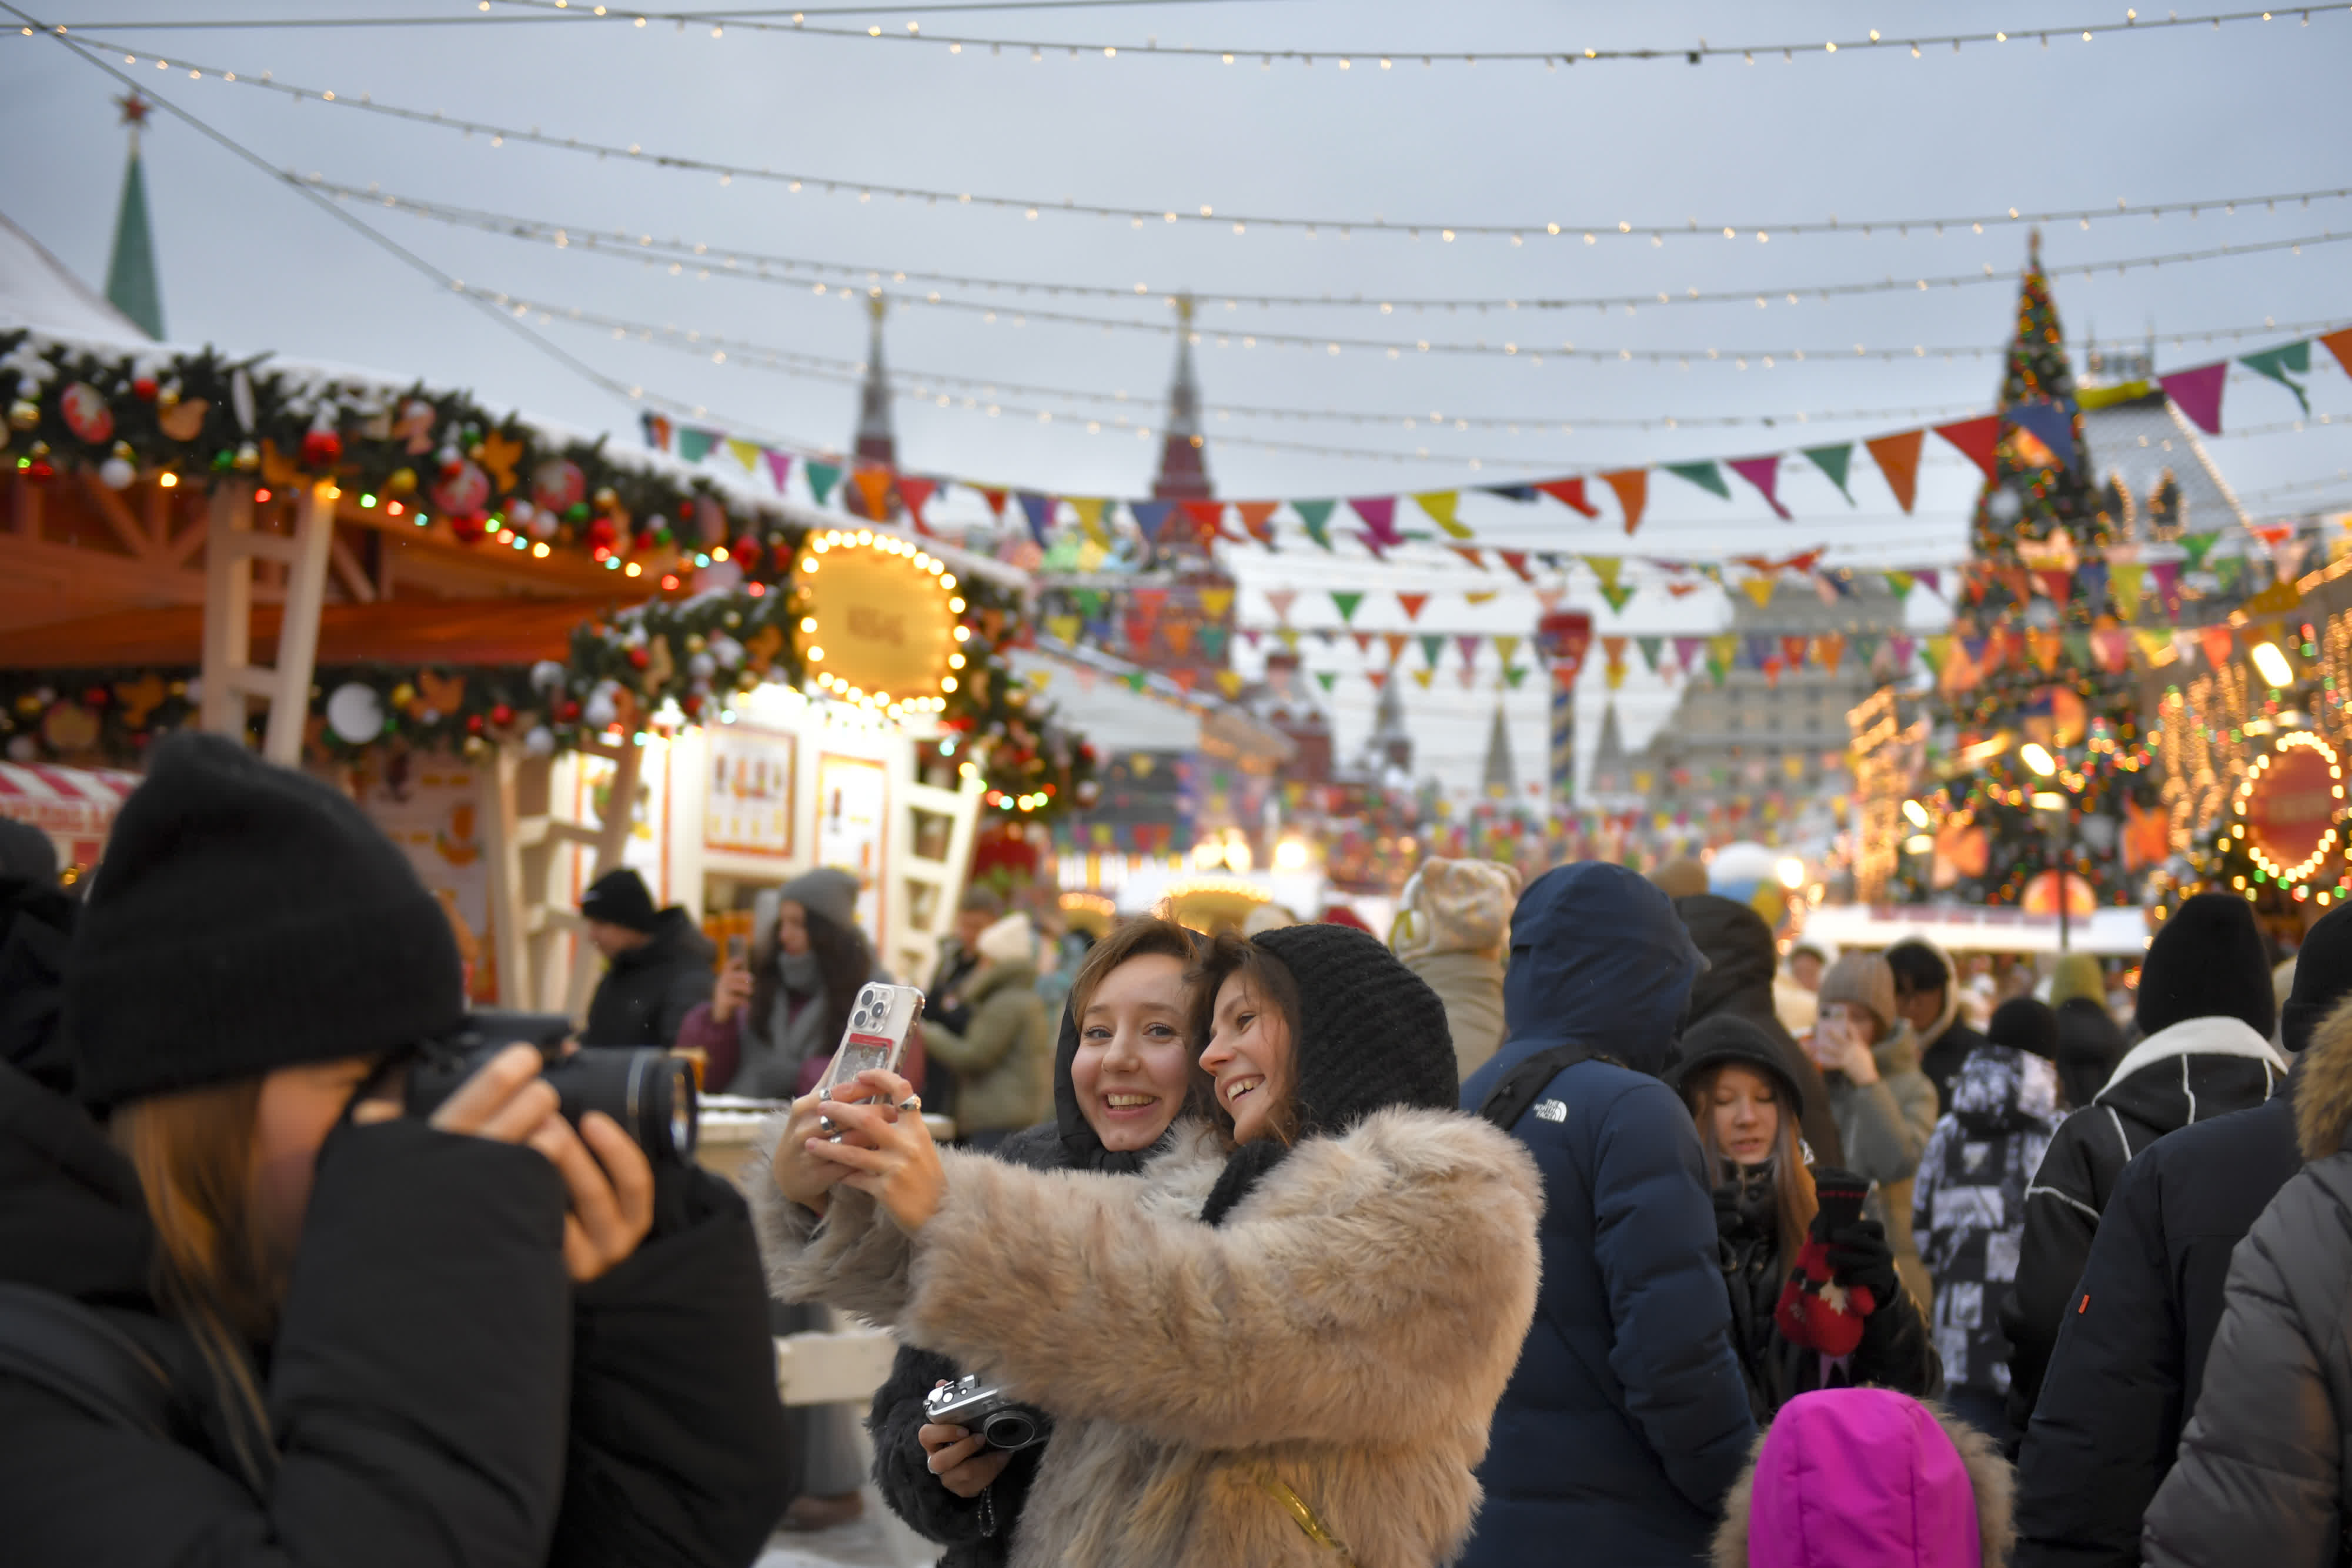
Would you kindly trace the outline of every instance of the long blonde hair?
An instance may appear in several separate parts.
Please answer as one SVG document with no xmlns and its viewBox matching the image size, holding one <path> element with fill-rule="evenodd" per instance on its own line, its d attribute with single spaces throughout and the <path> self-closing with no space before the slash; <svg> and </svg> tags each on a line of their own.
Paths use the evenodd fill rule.
<svg viewBox="0 0 2352 1568">
<path fill-rule="evenodd" d="M 257 1220 L 255 1182 L 255 1134 L 263 1080 L 252 1077 L 144 1097 L 118 1107 L 110 1118 L 110 1134 L 136 1173 L 157 1243 L 152 1267 L 154 1294 L 168 1312 L 188 1327 L 223 1396 L 232 1443 L 249 1479 L 258 1482 L 269 1444 L 269 1424 L 247 1347 L 273 1338 L 290 1260 L 275 1254 Z"/>
<path fill-rule="evenodd" d="M 1772 1087 L 1776 1113 L 1774 1202 L 1780 1265 L 1791 1266 L 1819 1208 L 1811 1171 L 1805 1163 L 1799 1128 L 1800 1108 L 1787 1083 L 1747 1061 L 1725 1061 L 1696 1074 L 1686 1085 L 1686 1102 L 1696 1124 L 1711 1179 L 1718 1178 L 1725 1160 L 1716 1139 L 1714 1111 L 1714 1092 L 1725 1069 L 1738 1067 L 1755 1073 Z"/>
</svg>

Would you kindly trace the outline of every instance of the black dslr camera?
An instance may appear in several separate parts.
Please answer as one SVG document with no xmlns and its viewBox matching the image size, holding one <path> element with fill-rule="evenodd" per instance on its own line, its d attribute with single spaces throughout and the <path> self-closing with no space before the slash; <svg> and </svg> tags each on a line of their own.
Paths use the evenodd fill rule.
<svg viewBox="0 0 2352 1568">
<path fill-rule="evenodd" d="M 540 1049 L 544 1063 L 540 1076 L 559 1093 L 562 1114 L 576 1126 L 586 1111 L 601 1111 L 616 1122 L 653 1160 L 684 1165 L 692 1159 L 698 1136 L 698 1104 L 690 1063 L 656 1048 L 582 1048 L 563 1056 L 557 1053 L 571 1031 L 570 1019 L 560 1014 L 484 1011 L 471 1014 L 458 1033 L 425 1044 L 406 1070 L 405 1109 L 411 1116 L 426 1117 L 491 1057 L 513 1043 L 526 1043 Z"/>
<path fill-rule="evenodd" d="M 970 1375 L 931 1392 L 924 1397 L 926 1413 L 932 1424 L 961 1427 L 982 1435 L 986 1447 L 1014 1452 L 1044 1441 L 1051 1434 L 1050 1419 L 1034 1407 L 1012 1401 L 995 1387 L 982 1385 L 978 1375 Z"/>
</svg>

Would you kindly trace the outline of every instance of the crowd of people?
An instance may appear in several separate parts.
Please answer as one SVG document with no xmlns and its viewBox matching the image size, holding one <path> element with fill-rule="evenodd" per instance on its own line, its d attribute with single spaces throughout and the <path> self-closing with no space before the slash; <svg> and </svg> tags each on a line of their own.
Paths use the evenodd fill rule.
<svg viewBox="0 0 2352 1568">
<path fill-rule="evenodd" d="M 40 837 L 0 824 L 0 1499 L 11 1563 L 750 1563 L 780 1522 L 814 1529 L 854 1514 L 865 1481 L 956 1567 L 1507 1564 L 1573 1559 L 1633 1566 L 2336 1563 L 2352 1518 L 2352 1359 L 2339 1329 L 2352 1256 L 2352 909 L 2326 914 L 2282 967 L 2241 897 L 2192 896 L 2156 930 L 2124 1026 L 2099 964 L 2071 955 L 1983 1010 L 1961 965 L 1917 938 L 1879 953 L 1790 951 L 1747 904 L 1601 862 L 1547 871 L 1433 860 L 1408 884 L 1389 935 L 1269 913 L 1211 936 L 1153 915 L 1118 921 L 1079 954 L 986 887 L 963 900 L 900 1069 L 819 1088 L 857 990 L 880 974 L 848 874 L 813 870 L 764 894 L 741 952 L 720 950 L 629 872 L 597 880 L 582 909 L 608 967 L 580 1043 L 688 1051 L 710 1086 L 781 1103 L 741 1191 L 558 1096 L 538 1047 L 475 1050 L 454 1092 L 419 1101 L 415 1080 L 472 1028 L 454 934 L 400 853 L 333 789 L 194 735 L 163 743 L 87 885 L 61 890 Z M 841 1407 L 782 1408 L 769 1336 L 842 1320 L 888 1326 L 898 1358 L 866 1416 L 871 1469 Z M 1024 1414 L 1031 1443 L 933 1408 L 969 1379 Z"/>
</svg>

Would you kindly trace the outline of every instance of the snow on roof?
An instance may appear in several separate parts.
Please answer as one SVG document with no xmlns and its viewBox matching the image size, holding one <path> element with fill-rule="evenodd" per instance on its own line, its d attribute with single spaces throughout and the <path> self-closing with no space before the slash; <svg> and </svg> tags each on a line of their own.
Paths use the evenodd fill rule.
<svg viewBox="0 0 2352 1568">
<path fill-rule="evenodd" d="M 0 213 L 0 327 L 31 327 L 63 337 L 94 340 L 129 350 L 151 348 L 152 342 L 132 320 L 82 282 L 26 232 Z"/>
<path fill-rule="evenodd" d="M 2248 515 L 2214 465 L 2194 429 L 2161 392 L 2084 412 L 2084 434 L 2094 486 L 2103 487 L 2111 476 L 2118 477 L 2131 496 L 2136 515 L 2144 516 L 2149 499 L 2168 470 L 2180 488 L 2181 525 L 2186 532 L 2210 532 L 2249 522 Z"/>
</svg>

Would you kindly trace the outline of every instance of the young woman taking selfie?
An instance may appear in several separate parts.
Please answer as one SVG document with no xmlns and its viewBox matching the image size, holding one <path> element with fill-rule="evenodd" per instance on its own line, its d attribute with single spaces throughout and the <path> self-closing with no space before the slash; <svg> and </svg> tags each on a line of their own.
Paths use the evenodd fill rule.
<svg viewBox="0 0 2352 1568">
<path fill-rule="evenodd" d="M 1003 1161 L 1040 1170 L 1082 1170 L 1131 1176 L 1185 1133 L 1201 1131 L 1211 1118 L 1206 1082 L 1197 1071 L 1190 1041 L 1192 1004 L 1187 975 L 1197 957 L 1197 939 L 1182 926 L 1154 917 L 1127 921 L 1090 950 L 1072 984 L 1055 1063 L 1055 1120 L 1014 1134 L 993 1152 Z M 1009 1543 L 1044 1458 L 1043 1446 L 1010 1450 L 987 1446 L 982 1436 L 961 1426 L 931 1421 L 925 1400 L 940 1384 L 958 1381 L 967 1369 L 945 1356 L 908 1344 L 899 1350 L 890 1378 L 875 1396 L 869 1418 L 877 1484 L 892 1510 L 929 1538 L 946 1545 L 942 1568 L 992 1568 L 1006 1562 Z"/>
<path fill-rule="evenodd" d="M 736 1568 L 756 1554 L 783 1502 L 784 1444 L 750 1218 L 730 1188 L 681 1163 L 650 1161 L 617 1123 L 593 1111 L 569 1124 L 531 1047 L 512 1047 L 478 1069 L 425 1121 L 404 1114 L 396 1071 L 420 1042 L 451 1035 L 465 1017 L 459 958 L 448 925 L 401 852 L 338 793 L 216 736 L 168 738 L 117 820 L 63 974 L 76 1094 L 0 1061 L 0 1552 L 12 1568 L 219 1564 L 226 1568 L 506 1568 L 656 1562 Z"/>
<path fill-rule="evenodd" d="M 1467 1533 L 1479 1495 L 1472 1474 L 1534 1308 L 1541 1186 L 1532 1162 L 1516 1140 L 1455 1110 L 1455 1065 L 1441 1003 L 1373 937 L 1334 925 L 1302 925 L 1216 941 L 1197 973 L 1192 1032 L 1216 1091 L 1217 1126 L 1181 1136 L 1131 1178 L 1088 1171 L 1039 1172 L 933 1147 L 901 1079 L 877 1071 L 860 1080 L 866 1103 L 800 1102 L 778 1128 L 771 1180 L 753 1189 L 773 1283 L 788 1296 L 817 1298 L 884 1323 L 1041 1409 L 1055 1423 L 1008 1549 L 1014 1568 L 1102 1563 L 1131 1568 L 1422 1567 L 1452 1557 Z M 821 1113 L 848 1132 L 839 1144 L 818 1135 Z"/>
</svg>

